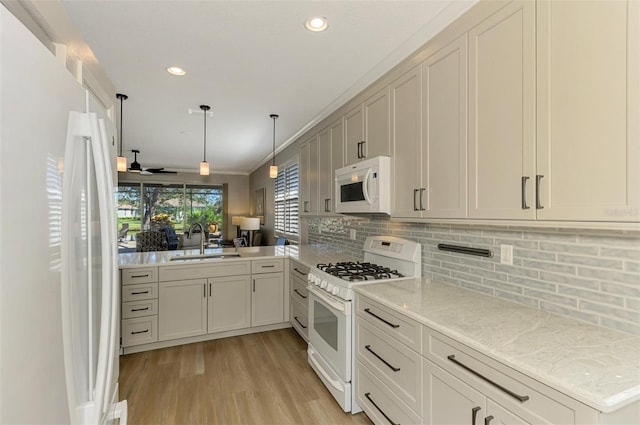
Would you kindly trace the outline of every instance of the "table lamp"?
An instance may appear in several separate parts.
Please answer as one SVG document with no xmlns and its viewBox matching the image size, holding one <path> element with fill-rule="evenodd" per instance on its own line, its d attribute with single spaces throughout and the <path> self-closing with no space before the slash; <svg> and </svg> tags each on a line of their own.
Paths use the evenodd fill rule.
<svg viewBox="0 0 640 425">
<path fill-rule="evenodd" d="M 240 229 L 248 232 L 248 236 L 249 238 L 248 242 L 248 246 L 253 246 L 253 232 L 260 229 L 260 217 L 244 217 L 240 225 Z"/>
<path fill-rule="evenodd" d="M 240 233 L 240 227 L 242 223 L 242 220 L 246 217 L 242 216 L 233 216 L 232 219 L 232 225 L 237 227 L 237 238 L 240 238 L 241 234 Z"/>
</svg>

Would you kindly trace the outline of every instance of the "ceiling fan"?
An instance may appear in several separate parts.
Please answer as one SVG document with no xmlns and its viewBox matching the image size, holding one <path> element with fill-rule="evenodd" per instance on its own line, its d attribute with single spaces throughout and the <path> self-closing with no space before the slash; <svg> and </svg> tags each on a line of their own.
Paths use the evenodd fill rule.
<svg viewBox="0 0 640 425">
<path fill-rule="evenodd" d="M 150 175 L 158 173 L 167 173 L 176 174 L 176 171 L 169 171 L 162 168 L 142 168 L 140 164 L 137 161 L 137 155 L 141 151 L 133 149 L 135 150 L 130 151 L 134 153 L 134 160 L 131 164 L 128 170 L 131 172 L 138 172 L 144 175 Z"/>
</svg>

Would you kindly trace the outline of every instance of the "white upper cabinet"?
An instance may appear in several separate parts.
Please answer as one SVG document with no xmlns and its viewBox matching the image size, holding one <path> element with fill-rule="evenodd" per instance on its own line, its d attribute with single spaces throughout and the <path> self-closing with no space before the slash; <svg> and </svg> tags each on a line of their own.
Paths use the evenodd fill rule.
<svg viewBox="0 0 640 425">
<path fill-rule="evenodd" d="M 537 114 L 537 179 L 539 183 L 538 219 L 549 220 L 613 221 L 638 221 L 640 217 L 640 174 L 640 116 L 639 101 L 640 3 L 636 1 L 556 1 L 542 0 L 537 2 L 537 87 L 538 91 Z"/>
<path fill-rule="evenodd" d="M 318 181 L 319 187 L 317 204 L 318 202 L 318 213 L 323 214 L 331 212 L 331 207 L 333 183 L 332 174 L 333 176 L 332 163 L 332 152 L 331 133 L 329 128 L 326 128 L 318 134 L 318 144 L 319 148 L 318 153 L 318 168 L 319 172 Z"/>
<path fill-rule="evenodd" d="M 341 117 L 332 123 L 329 128 L 329 134 L 331 142 L 331 166 L 329 175 L 326 178 L 326 183 L 329 189 L 325 191 L 330 195 L 327 204 L 327 213 L 331 213 L 335 212 L 336 200 L 335 198 L 339 195 L 335 193 L 335 187 L 334 183 L 335 179 L 335 170 L 344 167 L 344 119 Z"/>
<path fill-rule="evenodd" d="M 535 219 L 534 191 L 535 163 L 535 3 L 531 1 L 514 1 L 487 18 L 469 31 L 469 217 L 492 219 Z"/>
<path fill-rule="evenodd" d="M 422 65 L 422 189 L 420 203 L 423 209 L 422 216 L 430 218 L 465 218 L 467 214 L 467 37 L 465 33 L 457 39 L 428 58 Z"/>
<path fill-rule="evenodd" d="M 391 125 L 392 139 L 394 148 L 393 155 L 394 168 L 393 193 L 394 198 L 392 215 L 396 217 L 421 217 L 419 198 L 423 189 L 422 183 L 421 138 L 421 99 L 420 95 L 421 75 L 421 67 L 418 65 L 391 83 Z"/>
<path fill-rule="evenodd" d="M 379 156 L 389 156 L 391 151 L 390 140 L 390 119 L 389 96 L 389 87 L 387 86 L 374 93 L 363 102 L 346 113 L 344 117 L 345 123 L 345 165 L 353 164 L 368 158 Z"/>
<path fill-rule="evenodd" d="M 299 207 L 300 215 L 315 215 L 318 211 L 318 207 L 317 203 L 318 197 L 318 170 L 318 142 L 317 137 L 315 135 L 301 145 L 299 154 L 300 190 L 300 203 Z"/>
</svg>

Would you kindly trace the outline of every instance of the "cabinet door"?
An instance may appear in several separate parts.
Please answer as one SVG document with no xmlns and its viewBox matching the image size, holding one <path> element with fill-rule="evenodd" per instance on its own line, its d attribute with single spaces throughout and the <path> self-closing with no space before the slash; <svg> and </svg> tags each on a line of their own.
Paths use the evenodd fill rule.
<svg viewBox="0 0 640 425">
<path fill-rule="evenodd" d="M 330 125 L 331 149 L 331 172 L 328 180 L 331 191 L 330 211 L 335 211 L 336 200 L 335 185 L 335 170 L 344 167 L 344 121 L 342 117 Z"/>
<path fill-rule="evenodd" d="M 252 275 L 252 285 L 251 326 L 259 326 L 284 322 L 284 279 L 283 273 L 269 273 L 269 274 Z"/>
<path fill-rule="evenodd" d="M 421 77 L 421 67 L 417 66 L 390 84 L 391 96 L 391 127 L 394 150 L 393 158 L 394 164 L 394 189 L 393 193 L 394 199 L 393 216 L 400 217 L 419 217 L 421 214 L 419 202 L 422 164 L 421 163 L 420 127 L 421 107 L 420 93 Z"/>
<path fill-rule="evenodd" d="M 424 377 L 423 384 L 424 409 L 423 421 L 427 424 L 450 425 L 469 424 L 478 425 L 482 423 L 482 419 L 486 416 L 486 397 L 425 358 L 423 364 Z"/>
<path fill-rule="evenodd" d="M 469 218 L 517 219 L 535 219 L 535 212 L 533 182 L 535 175 L 534 137 L 535 101 L 535 2 L 525 0 L 512 2 L 473 28 L 469 34 Z"/>
<path fill-rule="evenodd" d="M 333 185 L 331 159 L 332 151 L 330 128 L 325 128 L 318 136 L 318 186 L 318 198 L 317 202 L 318 208 L 318 213 L 323 214 L 331 211 L 330 205 L 332 196 L 331 194 Z"/>
<path fill-rule="evenodd" d="M 636 1 L 607 1 L 603 0 L 572 2 L 538 1 L 537 19 L 538 55 L 537 59 L 538 97 L 538 118 L 537 165 L 540 182 L 540 202 L 537 217 L 544 220 L 626 221 L 640 221 L 640 111 L 639 107 L 640 85 L 639 59 L 640 55 L 640 4 Z"/>
<path fill-rule="evenodd" d="M 390 156 L 390 119 L 389 96 L 389 88 L 385 87 L 364 101 L 365 123 L 365 142 L 361 150 L 363 158 L 371 158 L 379 156 Z"/>
<path fill-rule="evenodd" d="M 345 130 L 345 166 L 356 163 L 362 160 L 362 147 L 364 140 L 364 116 L 362 103 L 360 104 L 347 113 L 344 118 Z"/>
<path fill-rule="evenodd" d="M 212 333 L 250 327 L 251 323 L 251 281 L 249 276 L 238 276 L 236 277 L 214 278 L 208 280 L 208 333 Z"/>
<path fill-rule="evenodd" d="M 424 210 L 423 217 L 442 218 L 465 218 L 467 214 L 467 38 L 465 34 L 427 59 L 422 66 L 423 89 L 422 126 L 422 182 L 421 187 L 425 189 L 421 194 L 421 203 Z"/>
<path fill-rule="evenodd" d="M 302 144 L 300 148 L 300 215 L 309 215 L 317 213 L 318 185 L 318 148 L 317 137 L 314 136 Z"/>
<path fill-rule="evenodd" d="M 159 283 L 159 299 L 158 332 L 160 341 L 207 334 L 207 279 L 202 279 L 165 282 Z"/>
</svg>

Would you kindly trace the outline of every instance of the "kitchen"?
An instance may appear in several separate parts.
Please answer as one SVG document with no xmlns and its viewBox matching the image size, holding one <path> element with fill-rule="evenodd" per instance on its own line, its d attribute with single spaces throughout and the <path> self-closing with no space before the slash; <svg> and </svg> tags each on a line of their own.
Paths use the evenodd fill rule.
<svg viewBox="0 0 640 425">
<path fill-rule="evenodd" d="M 547 135 L 577 130 L 576 123 L 596 123 L 592 115 L 604 112 L 578 109 L 576 114 L 545 106 L 562 104 L 563 97 L 556 87 L 566 87 L 566 96 L 577 96 L 571 81 L 584 82 L 609 69 L 604 65 L 592 75 L 577 74 L 569 79 L 552 64 L 581 61 L 580 55 L 562 61 L 563 44 L 556 45 L 552 34 L 546 39 L 544 13 L 550 3 L 541 1 L 535 9 L 527 2 L 500 7 L 484 3 L 477 8 L 498 8 L 471 15 L 437 35 L 426 47 L 309 128 L 274 158 L 281 165 L 292 156 L 300 154 L 300 252 L 291 247 L 261 247 L 266 258 L 282 258 L 283 279 L 307 243 L 344 257 L 362 260 L 368 236 L 393 236 L 420 243 L 420 277 L 475 291 L 476 299 L 506 313 L 515 302 L 535 308 L 528 320 L 537 320 L 549 312 L 573 319 L 576 331 L 584 331 L 582 324 L 591 323 L 616 346 L 612 335 L 638 335 L 638 237 L 637 160 L 638 137 L 637 120 L 619 121 L 619 93 L 630 94 L 624 110 L 631 116 L 637 116 L 638 84 L 630 76 L 626 87 L 608 87 L 609 98 L 596 91 L 617 112 L 579 134 L 579 141 L 592 141 L 591 132 L 615 130 L 604 148 L 590 144 L 570 152 L 587 165 L 590 152 L 605 163 L 590 177 L 579 163 L 574 170 L 563 166 L 572 156 L 548 140 Z M 422 343 L 400 339 L 397 345 L 420 364 L 435 365 L 442 380 L 442 370 L 459 377 L 459 372 L 434 357 L 439 346 L 463 351 L 453 359 L 468 358 L 475 366 L 503 373 L 507 363 L 519 383 L 540 393 L 556 388 L 562 374 L 522 362 L 478 346 L 471 336 L 461 337 L 465 323 L 449 323 L 448 331 L 432 316 L 424 317 L 402 293 L 433 297 L 439 294 L 390 283 L 386 304 L 382 304 L 376 285 L 357 288 L 353 311 L 364 335 L 382 336 L 385 341 L 398 341 L 398 337 L 374 326 L 358 306 L 366 302 L 394 317 L 393 298 L 422 329 Z M 343 165 L 359 163 L 365 157 L 390 156 L 394 161 L 394 179 L 389 182 L 392 214 L 335 214 L 333 176 L 337 166 L 323 160 L 328 143 L 342 136 Z M 403 394 L 367 354 L 358 352 L 358 371 L 368 386 L 385 389 L 387 398 L 377 403 L 387 414 L 376 413 L 377 406 L 358 396 L 374 423 L 384 423 L 392 406 L 405 406 L 409 422 L 437 423 L 438 409 L 429 411 L 422 377 L 412 398 Z M 604 418 L 576 407 L 575 423 L 633 423 L 637 418 L 637 392 L 613 403 L 620 417 L 607 417 L 608 409 L 577 390 L 564 388 L 550 397 L 566 405 L 577 401 L 605 414 Z M 532 26 L 538 13 L 538 44 L 550 43 L 562 53 L 546 65 L 532 38 L 493 39 L 492 27 L 519 32 L 512 15 Z M 508 404 L 487 384 L 466 376 L 458 381 L 480 391 L 486 400 L 464 411 L 465 424 L 473 413 L 478 422 Z M 611 69 L 628 69 L 628 76 L 637 75 L 637 3 L 632 1 L 623 13 L 632 24 L 622 37 L 628 37 L 630 57 L 619 64 L 620 52 L 611 48 Z M 268 177 L 271 156 L 248 176 L 245 190 L 248 209 L 239 212 L 251 214 L 255 207 L 252 194 L 263 186 L 268 194 L 274 194 L 273 181 Z M 522 56 L 522 61 L 506 61 L 525 77 L 515 81 L 490 66 L 501 58 L 492 56 L 491 42 Z M 638 385 L 637 350 L 628 351 L 626 375 Z M 611 7 L 610 16 L 595 8 L 592 15 L 580 15 L 587 22 L 619 18 L 620 9 Z M 491 93 L 510 108 L 491 113 L 483 87 L 492 87 Z M 530 422 L 568 423 L 565 419 L 541 418 L 525 410 L 520 419 Z M 273 197 L 265 197 L 265 229 L 273 229 Z M 559 12 L 560 25 L 577 25 L 583 37 L 590 32 Z M 487 140 L 515 137 L 523 143 L 490 145 Z M 474 299 L 457 294 L 460 306 L 471 312 Z M 457 146 L 437 146 L 438 135 L 460 142 Z M 494 120 L 504 125 L 504 135 L 487 126 Z M 462 247 L 478 249 L 473 254 L 494 255 L 489 258 L 460 252 Z M 468 120 L 456 120 L 452 125 L 449 114 L 468 114 Z M 519 161 L 496 161 L 496 151 Z M 564 82 L 547 92 L 552 77 Z M 547 334 L 539 345 L 559 343 Z M 428 87 L 434 98 L 414 95 Z M 351 146 L 350 128 L 361 132 Z M 464 346 L 476 349 L 475 357 L 464 353 Z M 469 67 L 462 68 L 459 58 L 469 58 Z M 588 183 L 578 186 L 573 172 Z M 432 342 L 433 353 L 425 348 L 425 340 Z M 420 135 L 420 123 L 431 123 Z M 447 106 L 432 109 L 430 101 Z M 559 117 L 569 128 L 557 127 Z M 481 333 L 476 338 L 485 341 L 490 337 Z M 516 202 L 504 195 L 516 193 Z M 443 251 L 442 247 L 453 247 L 459 251 Z M 463 76 L 475 72 L 476 80 Z M 415 146 L 398 140 L 417 141 Z M 435 141 L 426 145 L 420 137 Z M 3 312 L 3 336 L 7 318 Z M 283 313 L 290 306 L 283 300 Z M 452 101 L 451 90 L 459 96 Z M 288 324 L 288 314 L 281 323 Z"/>
</svg>

